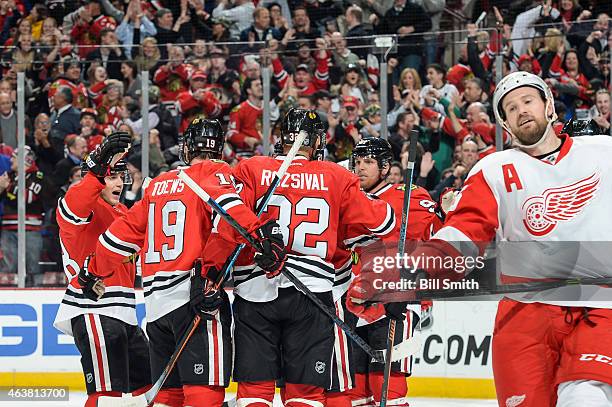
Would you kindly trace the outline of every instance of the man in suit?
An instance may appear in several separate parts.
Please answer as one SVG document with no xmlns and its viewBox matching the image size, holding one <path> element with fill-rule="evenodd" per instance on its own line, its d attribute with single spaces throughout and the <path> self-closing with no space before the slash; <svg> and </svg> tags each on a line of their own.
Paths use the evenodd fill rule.
<svg viewBox="0 0 612 407">
<path fill-rule="evenodd" d="M 126 58 L 124 53 L 122 50 L 114 30 L 105 27 L 101 32 L 100 36 L 101 46 L 87 55 L 87 60 L 90 62 L 97 62 L 105 68 L 109 78 L 119 80 L 123 79 L 121 72 L 121 64 Z"/>
<path fill-rule="evenodd" d="M 63 156 L 64 148 L 64 139 L 69 134 L 80 134 L 80 111 L 72 106 L 73 96 L 71 89 L 65 86 L 61 86 L 53 96 L 53 103 L 54 111 L 51 116 L 51 142 L 55 150 Z"/>
</svg>

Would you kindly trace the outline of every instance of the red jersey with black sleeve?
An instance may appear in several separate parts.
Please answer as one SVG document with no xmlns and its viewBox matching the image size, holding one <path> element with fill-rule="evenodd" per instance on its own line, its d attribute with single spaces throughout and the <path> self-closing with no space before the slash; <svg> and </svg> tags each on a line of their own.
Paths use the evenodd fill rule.
<svg viewBox="0 0 612 407">
<path fill-rule="evenodd" d="M 127 216 L 116 221 L 100 236 L 90 270 L 94 274 L 104 277 L 106 281 L 122 271 L 120 267 L 122 260 L 139 252 L 143 279 L 143 286 L 148 320 L 153 321 L 189 302 L 190 272 L 196 259 L 209 256 L 220 256 L 206 248 L 210 235 L 219 234 L 222 239 L 236 244 L 242 242 L 242 238 L 225 222 L 213 217 L 212 209 L 178 178 L 179 169 L 164 173 L 152 180 L 146 189 L 143 198 L 130 209 Z M 236 220 L 251 233 L 259 226 L 259 220 L 243 203 L 236 191 L 231 178 L 229 165 L 222 161 L 208 160 L 182 169 L 196 182 Z"/>
<path fill-rule="evenodd" d="M 345 225 L 362 225 L 372 233 L 382 237 L 392 232 L 395 226 L 395 215 L 391 207 L 382 200 L 368 196 L 361 191 L 358 177 L 336 164 L 322 161 L 311 161 L 298 155 L 289 167 L 261 217 L 263 223 L 271 218 L 278 222 L 283 234 L 288 256 L 285 267 L 314 292 L 329 292 L 335 280 L 335 270 L 333 259 L 338 247 L 338 231 Z M 292 286 L 291 282 L 282 274 L 272 279 L 265 277 L 264 272 L 252 263 L 252 252 L 240 258 L 238 266 L 234 268 L 234 282 L 236 294 L 250 301 L 261 302 L 271 301 L 277 297 L 279 288 Z M 285 156 L 274 158 L 257 156 L 240 162 L 233 170 L 236 180 L 242 187 L 241 195 L 246 205 L 255 208 L 268 189 L 274 177 L 274 172 L 279 170 Z"/>
<path fill-rule="evenodd" d="M 102 199 L 100 195 L 104 187 L 93 174 L 87 174 L 79 183 L 69 188 L 65 196 L 59 199 L 56 211 L 56 218 L 59 226 L 60 242 L 62 250 L 63 267 L 69 281 L 64 297 L 60 305 L 54 325 L 63 332 L 72 335 L 70 320 L 79 315 L 90 313 L 105 315 L 133 325 L 137 325 L 134 286 L 135 268 L 133 263 L 129 262 L 117 264 L 123 270 L 105 281 L 106 291 L 100 300 L 96 302 L 85 297 L 76 277 L 86 257 L 94 252 L 99 237 L 113 221 L 124 216 L 128 209 L 123 204 L 111 205 Z"/>
</svg>

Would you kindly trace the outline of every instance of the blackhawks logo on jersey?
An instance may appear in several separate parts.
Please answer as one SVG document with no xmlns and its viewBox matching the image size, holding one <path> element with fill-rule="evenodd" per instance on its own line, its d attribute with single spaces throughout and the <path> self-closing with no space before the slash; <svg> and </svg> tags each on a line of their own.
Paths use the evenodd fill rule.
<svg viewBox="0 0 612 407">
<path fill-rule="evenodd" d="M 402 184 L 397 186 L 397 190 L 405 191 L 405 184 Z M 415 184 L 411 184 L 411 190 L 414 190 L 418 188 Z"/>
</svg>

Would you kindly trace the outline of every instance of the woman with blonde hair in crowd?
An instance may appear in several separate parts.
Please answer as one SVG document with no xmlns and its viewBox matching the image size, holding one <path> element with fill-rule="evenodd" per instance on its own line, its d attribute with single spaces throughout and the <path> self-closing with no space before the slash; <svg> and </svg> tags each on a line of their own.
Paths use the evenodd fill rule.
<svg viewBox="0 0 612 407">
<path fill-rule="evenodd" d="M 105 80 L 106 86 L 101 95 L 93 100 L 98 112 L 98 118 L 103 127 L 111 127 L 113 130 L 118 128 L 122 120 L 122 111 L 126 108 L 123 101 L 123 97 L 124 87 L 122 82 L 114 79 Z"/>
<path fill-rule="evenodd" d="M 406 68 L 400 73 L 399 89 L 401 93 L 405 90 L 415 90 L 420 92 L 422 86 L 421 79 L 416 69 L 412 68 Z"/>
<path fill-rule="evenodd" d="M 146 37 L 142 42 L 140 48 L 139 46 L 138 54 L 135 59 L 135 61 L 140 71 L 148 70 L 150 74 L 151 79 L 159 66 L 164 63 L 160 61 L 161 59 L 161 53 L 159 49 L 158 44 L 156 39 L 152 37 Z"/>
</svg>

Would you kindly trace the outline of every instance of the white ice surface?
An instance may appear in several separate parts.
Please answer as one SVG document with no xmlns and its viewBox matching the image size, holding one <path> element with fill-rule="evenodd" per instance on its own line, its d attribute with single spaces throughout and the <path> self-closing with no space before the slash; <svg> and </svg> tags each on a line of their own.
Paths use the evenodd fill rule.
<svg viewBox="0 0 612 407">
<path fill-rule="evenodd" d="M 409 398 L 410 407 L 494 407 L 498 405 L 495 400 L 456 399 L 415 398 Z M 0 402 L 0 407 L 82 407 L 86 399 L 86 393 L 70 393 L 70 402 Z M 283 407 L 277 394 L 274 407 Z M 233 395 L 227 394 L 226 399 L 234 397 Z"/>
</svg>

